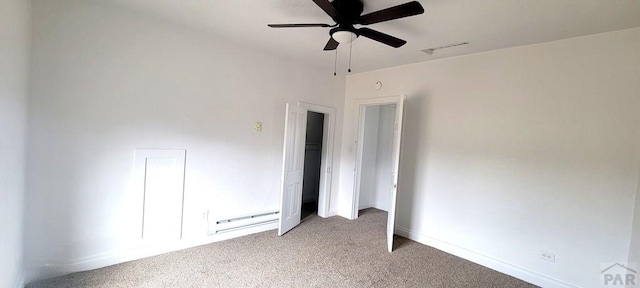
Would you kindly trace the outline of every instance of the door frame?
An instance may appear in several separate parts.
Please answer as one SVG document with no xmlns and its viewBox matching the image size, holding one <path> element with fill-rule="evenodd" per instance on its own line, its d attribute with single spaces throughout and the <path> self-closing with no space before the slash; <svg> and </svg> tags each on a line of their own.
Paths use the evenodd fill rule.
<svg viewBox="0 0 640 288">
<path fill-rule="evenodd" d="M 352 204 L 351 219 L 356 220 L 358 217 L 361 180 L 362 157 L 364 144 L 362 140 L 364 136 L 364 129 L 366 113 L 366 107 L 375 106 L 380 106 L 392 104 L 398 104 L 403 95 L 399 95 L 395 96 L 391 96 L 371 98 L 361 99 L 357 99 L 356 103 L 358 111 L 358 127 L 356 145 L 357 143 L 356 152 L 356 160 L 354 172 L 354 188 L 352 198 Z M 393 206 L 393 203 L 389 204 Z"/>
<path fill-rule="evenodd" d="M 304 108 L 308 111 L 324 114 L 323 135 L 321 157 L 321 167 L 318 203 L 318 216 L 325 218 L 336 215 L 337 215 L 337 211 L 331 211 L 332 188 L 333 160 L 334 141 L 335 137 L 336 108 L 304 102 L 298 102 L 299 106 Z M 306 138 L 304 142 L 306 146 Z"/>
</svg>

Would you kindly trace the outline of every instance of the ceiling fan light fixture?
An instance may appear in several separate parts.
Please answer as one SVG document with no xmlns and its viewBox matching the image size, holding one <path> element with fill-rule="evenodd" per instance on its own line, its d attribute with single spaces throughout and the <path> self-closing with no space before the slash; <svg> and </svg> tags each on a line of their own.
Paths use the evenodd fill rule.
<svg viewBox="0 0 640 288">
<path fill-rule="evenodd" d="M 334 32 L 331 36 L 334 40 L 341 44 L 346 44 L 351 42 L 357 38 L 359 36 L 355 33 L 350 31 L 346 31 L 342 30 L 344 31 L 338 31 Z"/>
</svg>

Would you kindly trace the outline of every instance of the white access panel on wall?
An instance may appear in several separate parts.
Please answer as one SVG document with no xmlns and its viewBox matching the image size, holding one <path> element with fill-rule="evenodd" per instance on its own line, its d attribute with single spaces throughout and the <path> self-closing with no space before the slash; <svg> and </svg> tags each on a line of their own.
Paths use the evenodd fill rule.
<svg viewBox="0 0 640 288">
<path fill-rule="evenodd" d="M 182 229 L 184 181 L 186 150 L 182 149 L 159 150 L 155 149 L 137 149 L 135 155 L 135 180 L 137 184 L 136 193 L 140 194 L 142 200 L 140 210 L 141 236 L 143 240 L 162 241 L 171 241 L 181 239 Z"/>
</svg>

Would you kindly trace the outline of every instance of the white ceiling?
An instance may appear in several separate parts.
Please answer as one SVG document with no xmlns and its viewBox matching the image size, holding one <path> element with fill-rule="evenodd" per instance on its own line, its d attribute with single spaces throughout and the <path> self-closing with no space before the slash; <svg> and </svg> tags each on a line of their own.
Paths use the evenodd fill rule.
<svg viewBox="0 0 640 288">
<path fill-rule="evenodd" d="M 441 58 L 543 42 L 640 26 L 640 1 L 635 0 L 433 0 L 419 0 L 426 10 L 425 14 L 367 26 L 409 42 L 398 50 L 362 37 L 353 43 L 353 70 L 358 72 Z M 331 18 L 310 0 L 104 0 L 122 5 L 197 29 L 201 29 L 228 39 L 263 50 L 271 50 L 333 71 L 334 53 L 322 50 L 329 37 L 329 28 L 304 28 L 274 29 L 266 27 L 267 23 L 332 23 Z M 401 4 L 410 0 L 363 0 L 365 13 Z M 470 42 L 469 45 L 437 51 L 431 56 L 420 51 L 428 48 L 442 46 L 459 42 Z M 343 44 L 339 49 L 341 68 L 349 52 L 349 47 Z"/>
</svg>

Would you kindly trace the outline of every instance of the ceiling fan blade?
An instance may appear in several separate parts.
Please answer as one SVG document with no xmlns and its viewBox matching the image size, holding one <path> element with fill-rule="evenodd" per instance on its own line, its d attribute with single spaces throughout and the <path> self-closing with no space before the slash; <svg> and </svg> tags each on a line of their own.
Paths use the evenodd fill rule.
<svg viewBox="0 0 640 288">
<path fill-rule="evenodd" d="M 416 1 L 412 1 L 407 3 L 363 15 L 359 18 L 358 23 L 363 25 L 367 25 L 391 20 L 412 16 L 422 14 L 424 13 L 424 9 L 420 3 Z"/>
<path fill-rule="evenodd" d="M 313 0 L 314 4 L 315 3 L 328 14 L 331 18 L 335 20 L 336 16 L 337 16 L 337 12 L 335 8 L 331 2 L 328 1 L 330 0 Z"/>
<path fill-rule="evenodd" d="M 333 27 L 332 25 L 319 23 L 311 23 L 309 24 L 268 24 L 268 27 L 275 28 L 298 28 L 317 27 Z"/>
<path fill-rule="evenodd" d="M 392 36 L 378 31 L 367 28 L 362 28 L 358 29 L 358 35 L 360 35 L 385 44 L 393 47 L 398 48 L 402 46 L 407 43 L 406 41 Z"/>
<path fill-rule="evenodd" d="M 324 51 L 329 51 L 337 49 L 339 42 L 338 42 L 331 37 L 324 48 Z"/>
</svg>

